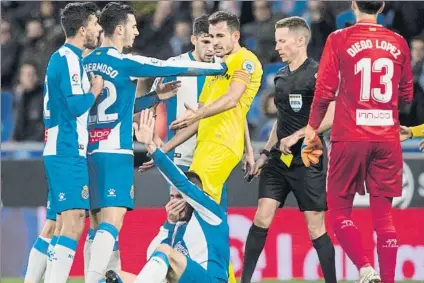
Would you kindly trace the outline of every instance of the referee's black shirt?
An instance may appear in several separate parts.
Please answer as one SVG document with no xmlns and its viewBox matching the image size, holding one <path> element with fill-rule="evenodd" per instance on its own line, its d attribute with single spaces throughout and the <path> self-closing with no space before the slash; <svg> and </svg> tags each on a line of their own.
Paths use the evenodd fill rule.
<svg viewBox="0 0 424 283">
<path fill-rule="evenodd" d="M 280 69 L 274 78 L 275 88 L 275 96 L 274 101 L 277 108 L 277 137 L 279 141 L 283 138 L 291 135 L 308 124 L 309 116 L 314 94 L 316 80 L 315 75 L 318 70 L 318 63 L 311 58 L 307 58 L 303 64 L 297 69 L 295 71 L 291 72 L 288 65 Z M 290 149 L 295 157 L 293 161 L 295 161 L 299 155 L 301 150 L 301 146 L 303 139 L 302 139 Z M 279 148 L 279 142 L 275 145 Z"/>
</svg>

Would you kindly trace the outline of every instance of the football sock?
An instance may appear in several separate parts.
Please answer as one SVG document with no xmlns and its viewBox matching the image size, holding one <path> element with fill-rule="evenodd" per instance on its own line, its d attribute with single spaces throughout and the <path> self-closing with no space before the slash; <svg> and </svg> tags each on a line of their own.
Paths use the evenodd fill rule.
<svg viewBox="0 0 424 283">
<path fill-rule="evenodd" d="M 259 227 L 254 224 L 252 224 L 251 228 L 250 228 L 246 242 L 241 280 L 240 283 L 250 283 L 257 263 L 266 241 L 268 230 L 267 228 L 263 228 Z"/>
<path fill-rule="evenodd" d="M 116 227 L 111 224 L 104 222 L 102 222 L 99 226 L 92 244 L 91 248 L 91 252 L 90 261 L 85 282 L 88 283 L 97 283 L 102 278 L 102 274 L 105 272 L 112 255 L 115 242 L 118 235 L 118 231 Z"/>
<path fill-rule="evenodd" d="M 334 231 L 341 246 L 345 252 L 359 270 L 361 267 L 369 265 L 370 263 L 364 252 L 364 250 L 361 239 L 361 234 L 352 220 L 344 216 L 336 218 L 333 224 Z"/>
<path fill-rule="evenodd" d="M 106 269 L 107 270 L 112 270 L 114 271 L 121 270 L 121 264 L 120 255 L 119 244 L 118 237 L 117 240 L 115 242 L 114 247 L 110 260 Z"/>
<path fill-rule="evenodd" d="M 91 252 L 91 246 L 93 241 L 95 237 L 95 230 L 90 228 L 88 231 L 84 245 L 84 252 L 83 250 L 84 256 L 84 274 L 86 277 L 90 260 Z"/>
<path fill-rule="evenodd" d="M 51 274 L 49 279 L 49 283 L 66 283 L 73 263 L 76 250 L 77 246 L 77 241 L 68 237 L 61 235 L 58 240 L 54 250 L 55 256 L 52 261 Z"/>
<path fill-rule="evenodd" d="M 314 248 L 316 249 L 320 263 L 322 271 L 323 271 L 324 277 L 326 283 L 337 283 L 336 275 L 335 260 L 335 250 L 332 242 L 330 238 L 327 233 L 326 233 L 316 239 L 312 240 Z"/>
<path fill-rule="evenodd" d="M 392 198 L 380 197 L 370 197 L 370 207 L 371 207 L 374 229 L 377 235 L 377 251 L 379 262 L 381 280 L 385 283 L 394 283 L 397 254 L 398 247 L 396 231 L 393 222 L 391 213 L 392 207 Z"/>
<path fill-rule="evenodd" d="M 46 270 L 47 260 L 48 258 L 47 253 L 48 249 L 51 239 L 46 238 L 39 236 L 33 246 L 30 252 L 29 257 L 27 269 L 25 276 L 25 282 L 33 282 L 35 283 L 40 281 Z"/>
<path fill-rule="evenodd" d="M 46 270 L 45 275 L 44 282 L 49 282 L 50 275 L 51 273 L 51 269 L 54 256 L 55 258 L 54 252 L 55 246 L 57 242 L 59 236 L 53 235 L 48 248 L 47 253 L 47 259 Z"/>
<path fill-rule="evenodd" d="M 161 282 L 165 279 L 170 265 L 168 257 L 165 253 L 159 251 L 155 251 L 149 260 L 143 268 L 137 277 L 134 283 L 156 283 Z"/>
</svg>

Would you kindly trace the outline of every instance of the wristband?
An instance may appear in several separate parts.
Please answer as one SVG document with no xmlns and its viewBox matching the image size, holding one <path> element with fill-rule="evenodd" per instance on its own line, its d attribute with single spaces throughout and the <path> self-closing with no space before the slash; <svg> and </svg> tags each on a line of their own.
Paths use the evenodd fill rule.
<svg viewBox="0 0 424 283">
<path fill-rule="evenodd" d="M 263 149 L 260 151 L 260 155 L 264 154 L 266 157 L 269 157 L 270 153 L 271 152 L 266 149 Z"/>
</svg>

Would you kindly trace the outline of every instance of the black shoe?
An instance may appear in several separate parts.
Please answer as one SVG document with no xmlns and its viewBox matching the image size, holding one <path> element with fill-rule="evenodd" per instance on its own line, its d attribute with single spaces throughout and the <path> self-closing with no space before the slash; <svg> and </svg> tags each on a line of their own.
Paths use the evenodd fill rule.
<svg viewBox="0 0 424 283">
<path fill-rule="evenodd" d="M 111 270 L 107 271 L 105 276 L 106 280 L 106 283 L 123 283 L 123 282 L 119 276 L 115 271 Z"/>
</svg>

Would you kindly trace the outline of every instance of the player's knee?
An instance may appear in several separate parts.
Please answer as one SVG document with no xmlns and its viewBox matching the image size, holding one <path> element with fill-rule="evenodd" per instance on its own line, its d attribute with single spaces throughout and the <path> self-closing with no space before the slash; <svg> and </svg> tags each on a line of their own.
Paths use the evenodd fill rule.
<svg viewBox="0 0 424 283">
<path fill-rule="evenodd" d="M 324 212 L 307 211 L 305 212 L 305 216 L 306 218 L 308 231 L 311 238 L 311 239 L 315 239 L 319 237 L 324 234 L 326 230 L 325 227 L 324 216 Z"/>
<path fill-rule="evenodd" d="M 157 248 L 156 250 L 161 252 L 165 254 L 166 256 L 170 257 L 171 253 L 173 252 L 173 250 L 171 246 L 167 244 L 160 244 Z"/>
<path fill-rule="evenodd" d="M 266 209 L 258 209 L 255 215 L 254 220 L 254 224 L 259 227 L 264 228 L 269 228 L 272 222 L 274 215 L 274 213 Z"/>
<path fill-rule="evenodd" d="M 391 214 L 387 214 L 387 215 L 378 218 L 373 215 L 373 223 L 374 229 L 377 234 L 388 233 L 396 233 L 396 231 L 395 227 L 393 223 L 392 215 Z"/>
<path fill-rule="evenodd" d="M 63 224 L 62 225 L 61 234 L 62 234 L 78 239 L 82 233 L 84 229 L 85 223 L 85 211 L 83 210 L 71 210 L 62 213 L 62 220 Z"/>
<path fill-rule="evenodd" d="M 259 227 L 264 228 L 269 228 L 271 224 L 275 214 L 276 209 L 275 205 L 269 204 L 265 202 L 260 202 L 254 218 L 254 224 Z"/>
</svg>

